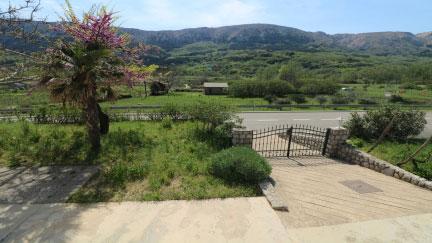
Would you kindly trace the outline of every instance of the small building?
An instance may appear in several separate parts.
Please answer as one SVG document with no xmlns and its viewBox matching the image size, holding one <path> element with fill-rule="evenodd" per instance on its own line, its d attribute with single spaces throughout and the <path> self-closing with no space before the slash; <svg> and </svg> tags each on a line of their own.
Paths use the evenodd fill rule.
<svg viewBox="0 0 432 243">
<path fill-rule="evenodd" d="M 203 85 L 205 95 L 219 95 L 226 94 L 228 91 L 228 83 L 217 83 L 205 82 Z"/>
</svg>

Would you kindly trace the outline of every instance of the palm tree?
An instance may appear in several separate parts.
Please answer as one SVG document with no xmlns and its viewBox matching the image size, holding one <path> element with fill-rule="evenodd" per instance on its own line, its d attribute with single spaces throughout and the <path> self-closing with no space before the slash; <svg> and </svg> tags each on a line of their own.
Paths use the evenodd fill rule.
<svg viewBox="0 0 432 243">
<path fill-rule="evenodd" d="M 98 90 L 109 90 L 108 94 L 112 94 L 111 86 L 122 76 L 120 59 L 115 55 L 117 50 L 123 47 L 126 42 L 125 36 L 118 36 L 115 29 L 112 27 L 113 19 L 112 13 L 103 8 L 86 13 L 81 21 L 75 15 L 69 2 L 66 1 L 67 5 L 66 12 L 66 18 L 61 27 L 62 30 L 70 35 L 74 40 L 70 43 L 61 41 L 52 48 L 47 51 L 49 59 L 45 75 L 41 82 L 47 85 L 53 98 L 62 102 L 74 105 L 82 109 L 84 115 L 90 142 L 94 151 L 98 151 L 100 147 L 100 119 L 101 111 L 97 101 Z"/>
</svg>

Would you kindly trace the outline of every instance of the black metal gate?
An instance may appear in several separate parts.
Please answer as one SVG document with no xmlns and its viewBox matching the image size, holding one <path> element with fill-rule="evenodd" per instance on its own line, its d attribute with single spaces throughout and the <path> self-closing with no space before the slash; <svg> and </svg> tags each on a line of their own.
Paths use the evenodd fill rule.
<svg viewBox="0 0 432 243">
<path fill-rule="evenodd" d="M 287 157 L 310 156 L 321 156 L 325 155 L 330 131 L 330 129 L 326 129 L 305 125 L 281 125 L 274 127 L 254 131 L 253 135 L 252 148 L 265 157 Z"/>
</svg>

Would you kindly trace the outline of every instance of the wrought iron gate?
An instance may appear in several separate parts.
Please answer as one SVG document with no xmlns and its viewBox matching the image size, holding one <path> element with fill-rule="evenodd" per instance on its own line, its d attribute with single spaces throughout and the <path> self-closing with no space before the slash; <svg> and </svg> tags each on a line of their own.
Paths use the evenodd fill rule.
<svg viewBox="0 0 432 243">
<path fill-rule="evenodd" d="M 252 148 L 265 157 L 287 157 L 310 156 L 323 156 L 326 152 L 327 144 L 330 133 L 330 129 L 319 128 L 306 125 L 295 125 L 291 126 L 287 125 L 281 125 L 274 127 L 254 131 L 253 135 Z"/>
</svg>

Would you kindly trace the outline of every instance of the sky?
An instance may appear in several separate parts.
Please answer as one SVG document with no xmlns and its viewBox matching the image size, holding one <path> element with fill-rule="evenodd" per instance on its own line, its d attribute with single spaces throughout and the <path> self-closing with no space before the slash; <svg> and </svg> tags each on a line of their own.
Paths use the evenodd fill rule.
<svg viewBox="0 0 432 243">
<path fill-rule="evenodd" d="M 92 4 L 103 4 L 117 12 L 120 18 L 118 24 L 122 27 L 128 27 L 149 30 L 167 30 L 200 27 L 212 27 L 241 24 L 256 23 L 265 23 L 293 27 L 308 31 L 323 31 L 330 34 L 341 33 L 352 33 L 386 31 L 403 31 L 415 33 L 432 31 L 432 0 L 70 0 L 78 14 L 90 8 Z M 62 7 L 65 0 L 42 0 L 42 10 L 39 15 L 45 16 L 51 21 L 56 20 L 63 12 Z M 7 0 L 0 0 L 0 8 L 4 8 Z M 8 0 L 15 4 L 24 0 Z"/>
</svg>

